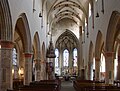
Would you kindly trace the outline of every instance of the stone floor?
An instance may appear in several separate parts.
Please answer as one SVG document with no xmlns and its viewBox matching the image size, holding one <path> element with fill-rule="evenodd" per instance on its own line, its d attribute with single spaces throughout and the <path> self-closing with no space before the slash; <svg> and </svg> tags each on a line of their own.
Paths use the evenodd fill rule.
<svg viewBox="0 0 120 91">
<path fill-rule="evenodd" d="M 61 91 L 75 91 L 75 89 L 74 89 L 72 81 L 62 81 L 61 87 Z"/>
</svg>

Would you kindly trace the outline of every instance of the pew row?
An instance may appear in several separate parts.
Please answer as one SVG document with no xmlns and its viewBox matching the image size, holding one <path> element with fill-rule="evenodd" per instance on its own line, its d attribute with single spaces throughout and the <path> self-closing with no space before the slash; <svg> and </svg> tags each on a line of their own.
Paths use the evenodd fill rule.
<svg viewBox="0 0 120 91">
<path fill-rule="evenodd" d="M 40 81 L 36 81 L 32 82 L 28 85 L 24 85 L 19 87 L 12 90 L 6 90 L 9 91 L 60 91 L 61 87 L 61 81 L 59 80 L 42 80 Z"/>
<path fill-rule="evenodd" d="M 73 83 L 73 87 L 74 87 L 76 91 L 120 91 L 120 87 L 114 85 L 106 84 L 101 82 L 97 82 L 89 80 L 75 80 Z"/>
</svg>

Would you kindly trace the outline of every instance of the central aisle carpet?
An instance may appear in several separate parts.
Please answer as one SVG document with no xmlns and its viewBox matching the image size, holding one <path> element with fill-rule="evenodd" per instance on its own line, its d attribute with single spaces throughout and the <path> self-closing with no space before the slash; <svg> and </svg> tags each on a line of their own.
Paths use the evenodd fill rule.
<svg viewBox="0 0 120 91">
<path fill-rule="evenodd" d="M 73 83 L 70 81 L 63 81 L 61 84 L 61 91 L 75 91 L 74 86 L 73 88 Z"/>
</svg>

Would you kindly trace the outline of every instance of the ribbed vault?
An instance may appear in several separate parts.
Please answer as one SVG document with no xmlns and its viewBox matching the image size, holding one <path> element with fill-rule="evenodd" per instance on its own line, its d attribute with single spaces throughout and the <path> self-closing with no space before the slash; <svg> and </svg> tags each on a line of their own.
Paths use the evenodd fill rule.
<svg viewBox="0 0 120 91">
<path fill-rule="evenodd" d="M 72 50 L 74 48 L 78 48 L 77 45 L 78 45 L 78 41 L 76 37 L 68 30 L 67 30 L 62 34 L 61 34 L 56 43 L 56 48 L 61 49 L 65 50 L 64 49 Z"/>
</svg>

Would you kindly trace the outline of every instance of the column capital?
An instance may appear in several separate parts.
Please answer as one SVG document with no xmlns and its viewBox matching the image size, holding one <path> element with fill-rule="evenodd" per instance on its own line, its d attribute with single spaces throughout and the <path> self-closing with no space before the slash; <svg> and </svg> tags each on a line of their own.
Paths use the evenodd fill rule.
<svg viewBox="0 0 120 91">
<path fill-rule="evenodd" d="M 1 49 L 2 48 L 13 48 L 14 46 L 14 42 L 10 41 L 6 41 L 0 40 Z"/>
<path fill-rule="evenodd" d="M 116 52 L 107 51 L 109 52 L 105 52 L 105 57 L 113 57 L 115 53 Z"/>
<path fill-rule="evenodd" d="M 41 62 L 41 59 L 34 59 L 35 64 L 37 64 Z"/>
<path fill-rule="evenodd" d="M 39 63 L 43 64 L 46 64 L 46 61 L 42 61 Z"/>
<path fill-rule="evenodd" d="M 24 53 L 24 56 L 27 57 L 32 57 L 33 53 Z"/>
<path fill-rule="evenodd" d="M 100 58 L 99 57 L 95 57 L 95 61 L 100 61 Z"/>
<path fill-rule="evenodd" d="M 39 58 L 35 58 L 34 61 L 41 61 L 41 59 Z"/>
</svg>

